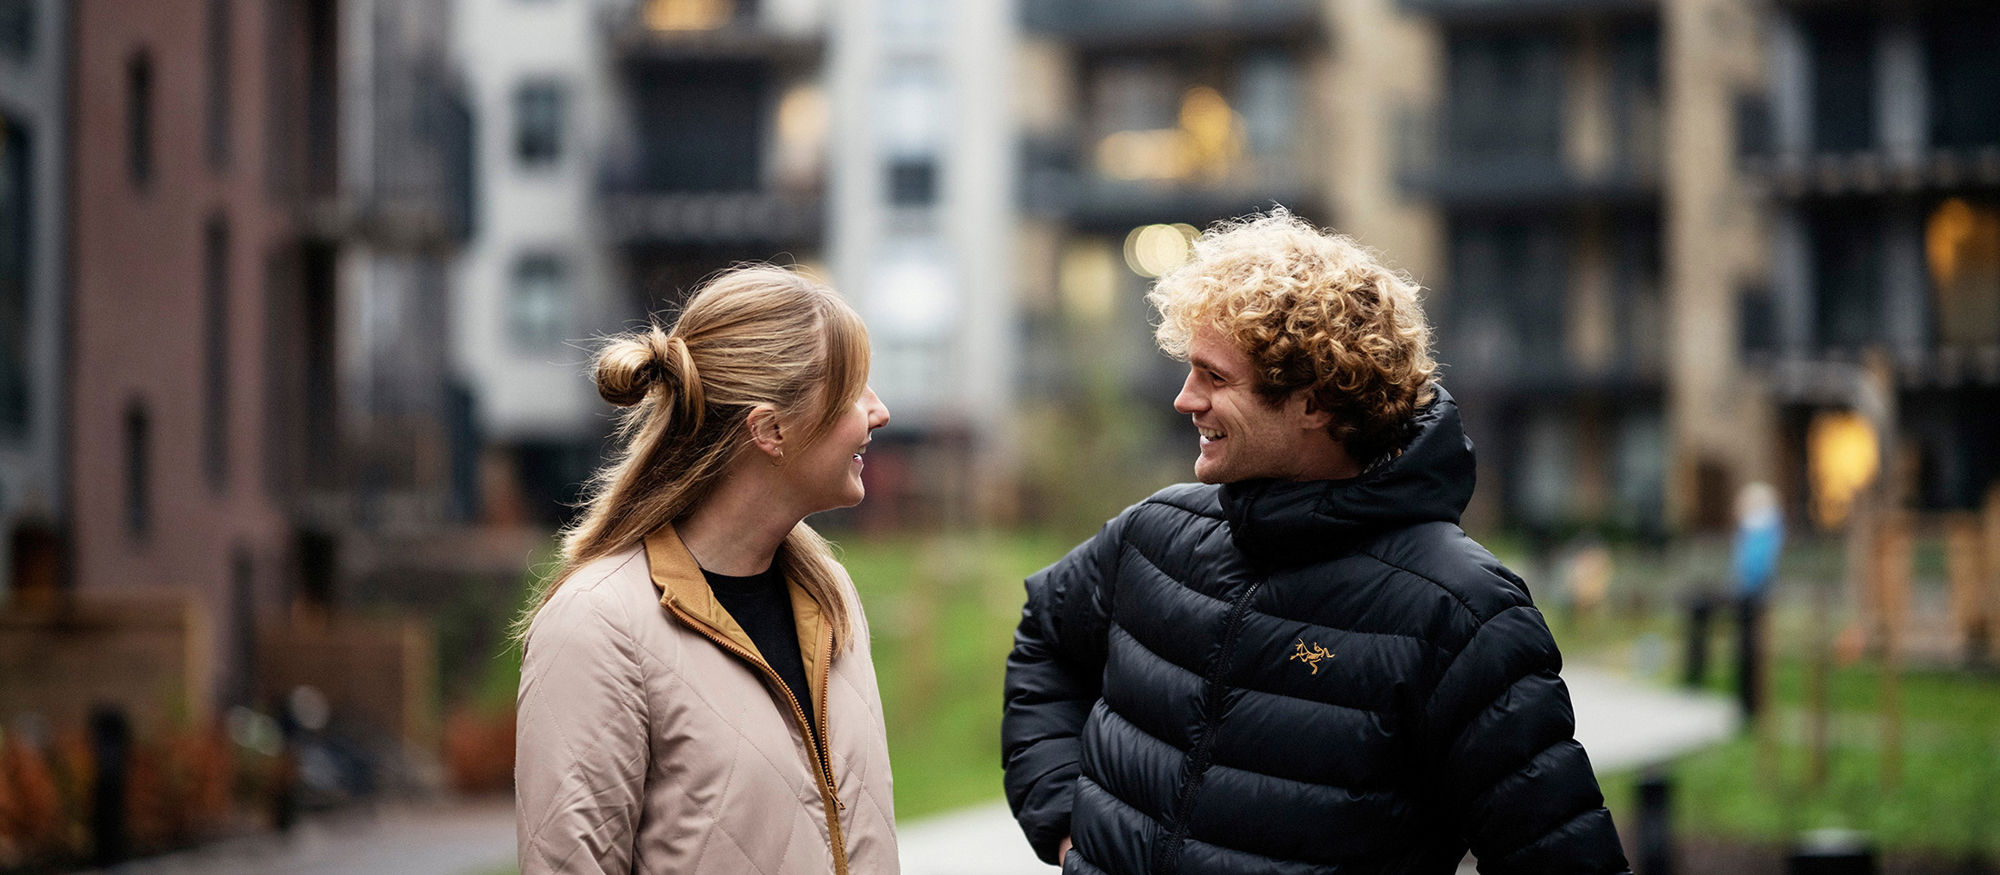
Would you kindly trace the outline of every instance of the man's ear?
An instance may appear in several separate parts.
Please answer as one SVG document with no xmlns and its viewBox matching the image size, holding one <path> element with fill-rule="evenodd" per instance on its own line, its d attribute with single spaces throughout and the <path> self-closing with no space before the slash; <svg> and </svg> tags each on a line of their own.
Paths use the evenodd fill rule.
<svg viewBox="0 0 2000 875">
<path fill-rule="evenodd" d="M 751 442 L 757 449 L 765 454 L 775 463 L 783 459 L 785 450 L 785 435 L 782 428 L 781 418 L 774 409 L 767 405 L 757 405 L 748 412 L 746 421 Z"/>
<path fill-rule="evenodd" d="M 1302 389 L 1295 392 L 1287 401 L 1287 411 L 1301 430 L 1325 430 L 1331 423 L 1333 415 L 1318 404 L 1308 389 Z"/>
</svg>

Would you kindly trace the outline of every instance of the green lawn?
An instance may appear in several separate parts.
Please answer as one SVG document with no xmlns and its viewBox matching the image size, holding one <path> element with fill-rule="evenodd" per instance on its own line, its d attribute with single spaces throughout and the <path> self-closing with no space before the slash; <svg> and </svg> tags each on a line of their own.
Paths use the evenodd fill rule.
<svg viewBox="0 0 2000 875">
<path fill-rule="evenodd" d="M 1771 676 L 1771 717 L 1763 740 L 1748 735 L 1680 760 L 1672 769 L 1676 835 L 1780 845 L 1806 829 L 1835 826 L 1869 831 L 1887 852 L 2000 855 L 2000 741 L 2000 674 L 1929 669 L 1905 673 L 1900 782 L 1890 787 L 1882 781 L 1878 667 L 1866 661 L 1834 670 L 1829 682 L 1829 749 L 1824 780 L 1815 785 L 1808 778 L 1805 643 L 1810 625 L 1796 608 L 1776 616 L 1778 659 Z M 1002 797 L 998 735 L 1004 663 L 1024 595 L 1020 580 L 1073 546 L 1076 538 L 1017 533 L 869 536 L 838 532 L 833 538 L 866 603 L 889 730 L 899 818 L 912 819 Z M 1678 679 L 1685 621 L 1677 599 L 1629 597 L 1655 588 L 1667 571 L 1624 557 L 1608 608 L 1587 616 L 1567 611 L 1553 581 L 1530 580 L 1568 662 L 1604 665 L 1664 684 Z M 1600 776 L 1622 829 L 1631 830 L 1634 774 L 1614 773 Z M 1719 617 L 1711 650 L 1711 688 L 1725 692 L 1730 677 L 1729 621 Z M 1819 551 L 1802 550 L 1787 563 L 1839 565 Z M 491 683 L 493 699 L 511 698 L 512 675 Z"/>
<path fill-rule="evenodd" d="M 1051 536 L 985 534 L 867 540 L 853 536 L 837 539 L 842 559 L 861 592 L 871 627 L 874 658 L 882 691 L 896 784 L 896 808 L 901 820 L 1001 798 L 1001 764 L 998 734 L 1005 660 L 1024 597 L 1022 578 L 1060 556 L 1072 545 Z"/>
<path fill-rule="evenodd" d="M 1902 715 L 1899 779 L 1888 784 L 1883 768 L 1884 734 L 1880 706 L 1880 666 L 1869 661 L 1831 671 L 1828 686 L 1827 744 L 1822 777 L 1816 784 L 1810 777 L 1805 661 L 1783 656 L 1772 671 L 1771 710 L 1762 737 L 1750 734 L 1685 758 L 1671 767 L 1676 831 L 1683 836 L 1709 835 L 1748 842 L 1782 844 L 1808 828 L 1835 827 L 1868 831 L 1885 851 L 2000 858 L 2000 762 L 2000 675 L 1934 669 L 1906 672 L 1901 685 Z M 1634 775 L 1605 775 L 1605 789 L 1622 825 L 1631 828 Z"/>
</svg>

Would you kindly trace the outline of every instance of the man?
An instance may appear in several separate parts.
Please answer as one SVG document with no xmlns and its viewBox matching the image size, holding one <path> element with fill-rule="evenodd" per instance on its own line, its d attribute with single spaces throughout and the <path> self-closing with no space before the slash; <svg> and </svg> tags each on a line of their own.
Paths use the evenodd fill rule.
<svg viewBox="0 0 2000 875">
<path fill-rule="evenodd" d="M 1190 366 L 1174 408 L 1191 417 L 1200 440 L 1193 484 L 1169 488 L 1128 509 L 1061 560 L 1033 576 L 1007 671 L 1003 740 L 1008 798 L 1029 841 L 1043 859 L 1079 873 L 1343 872 L 1452 873 L 1469 847 L 1487 873 L 1619 873 L 1627 866 L 1586 755 L 1576 740 L 1558 652 L 1523 583 L 1455 525 L 1473 487 L 1473 459 L 1452 399 L 1437 385 L 1416 287 L 1346 238 L 1325 233 L 1280 210 L 1216 227 L 1197 241 L 1192 262 L 1161 278 L 1148 298 L 1160 312 L 1159 346 Z"/>
</svg>

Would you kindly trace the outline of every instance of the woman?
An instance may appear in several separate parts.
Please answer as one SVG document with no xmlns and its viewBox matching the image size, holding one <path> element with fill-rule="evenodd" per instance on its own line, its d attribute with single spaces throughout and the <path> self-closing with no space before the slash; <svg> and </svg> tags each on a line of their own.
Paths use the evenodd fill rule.
<svg viewBox="0 0 2000 875">
<path fill-rule="evenodd" d="M 561 566 L 528 615 L 517 721 L 517 831 L 521 872 L 642 872 L 875 873 L 897 871 L 889 763 L 879 697 L 860 606 L 845 572 L 803 518 L 812 512 L 857 504 L 863 497 L 862 456 L 872 431 L 888 423 L 890 414 L 866 384 L 869 344 L 860 318 L 830 290 L 786 269 L 757 265 L 724 273 L 693 295 L 674 327 L 613 338 L 598 354 L 593 371 L 602 397 L 625 408 L 618 454 L 594 479 L 584 514 L 564 535 Z"/>
</svg>

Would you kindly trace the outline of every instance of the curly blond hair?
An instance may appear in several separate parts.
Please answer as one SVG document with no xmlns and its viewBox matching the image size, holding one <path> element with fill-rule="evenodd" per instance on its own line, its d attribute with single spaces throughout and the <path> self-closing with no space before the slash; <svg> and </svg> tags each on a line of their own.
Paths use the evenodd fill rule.
<svg viewBox="0 0 2000 875">
<path fill-rule="evenodd" d="M 1281 208 L 1215 224 L 1195 241 L 1190 261 L 1160 277 L 1146 298 L 1161 314 L 1155 340 L 1166 354 L 1185 361 L 1193 334 L 1207 328 L 1245 352 L 1258 373 L 1258 393 L 1273 404 L 1299 390 L 1308 390 L 1316 407 L 1332 414 L 1328 430 L 1362 464 L 1402 448 L 1417 411 L 1431 402 L 1437 364 L 1429 353 L 1431 330 L 1422 311 L 1418 285 L 1406 275 L 1392 270 L 1351 238 L 1319 229 Z"/>
</svg>

